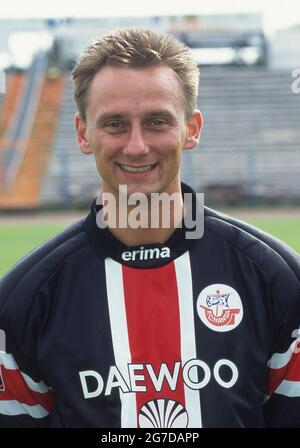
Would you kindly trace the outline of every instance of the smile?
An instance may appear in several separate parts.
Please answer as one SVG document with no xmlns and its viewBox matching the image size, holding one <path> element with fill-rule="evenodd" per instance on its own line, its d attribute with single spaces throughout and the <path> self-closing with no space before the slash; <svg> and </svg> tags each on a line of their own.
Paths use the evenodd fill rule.
<svg viewBox="0 0 300 448">
<path fill-rule="evenodd" d="M 119 166 L 121 169 L 123 171 L 131 173 L 144 173 L 150 171 L 154 168 L 155 168 L 156 164 L 151 165 L 139 166 L 139 167 L 127 165 L 120 164 Z"/>
</svg>

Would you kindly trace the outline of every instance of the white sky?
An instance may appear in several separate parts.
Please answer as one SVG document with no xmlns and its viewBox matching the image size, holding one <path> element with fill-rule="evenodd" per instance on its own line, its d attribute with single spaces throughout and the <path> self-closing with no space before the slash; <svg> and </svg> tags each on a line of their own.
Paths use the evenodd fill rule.
<svg viewBox="0 0 300 448">
<path fill-rule="evenodd" d="M 275 29 L 285 27 L 296 23 L 300 23 L 300 15 L 299 0 L 191 0 L 186 1 L 182 0 L 76 0 L 9 0 L 1 2 L 0 13 L 0 18 L 32 18 L 45 17 L 49 18 L 62 17 L 87 17 L 132 16 L 192 14 L 221 13 L 260 12 L 264 13 L 266 31 L 272 31 Z"/>
</svg>

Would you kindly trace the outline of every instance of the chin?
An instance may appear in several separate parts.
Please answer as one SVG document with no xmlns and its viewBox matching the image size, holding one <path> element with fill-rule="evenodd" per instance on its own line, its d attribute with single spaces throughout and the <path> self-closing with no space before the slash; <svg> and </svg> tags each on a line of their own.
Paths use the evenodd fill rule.
<svg viewBox="0 0 300 448">
<path fill-rule="evenodd" d="M 153 193 L 159 192 L 160 190 L 158 185 L 147 185 L 142 183 L 138 184 L 132 184 L 128 183 L 127 186 L 127 188 L 128 194 L 137 193 L 143 193 L 147 195 Z"/>
<path fill-rule="evenodd" d="M 139 193 L 146 195 L 146 197 L 151 197 L 149 196 L 153 193 L 156 193 L 157 191 L 153 189 L 139 188 L 132 188 L 128 187 L 128 191 L 127 189 L 128 195 Z"/>
</svg>

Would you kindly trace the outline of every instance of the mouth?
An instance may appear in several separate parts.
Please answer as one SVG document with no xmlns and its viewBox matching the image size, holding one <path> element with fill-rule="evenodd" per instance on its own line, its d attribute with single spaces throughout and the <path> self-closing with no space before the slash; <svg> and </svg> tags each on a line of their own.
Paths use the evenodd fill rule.
<svg viewBox="0 0 300 448">
<path fill-rule="evenodd" d="M 157 164 L 146 165 L 138 166 L 129 165 L 123 164 L 118 164 L 119 168 L 124 172 L 132 174 L 144 174 L 149 172 L 153 170 L 157 165 Z"/>
</svg>

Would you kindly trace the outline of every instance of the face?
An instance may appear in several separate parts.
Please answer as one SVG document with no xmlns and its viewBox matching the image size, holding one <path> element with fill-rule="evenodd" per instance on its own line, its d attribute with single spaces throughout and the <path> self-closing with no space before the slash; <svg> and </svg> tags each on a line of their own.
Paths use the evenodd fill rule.
<svg viewBox="0 0 300 448">
<path fill-rule="evenodd" d="M 128 193 L 141 192 L 147 194 L 154 192 L 163 192 L 172 193 L 180 190 L 180 165 L 182 150 L 197 147 L 202 121 L 200 112 L 196 110 L 191 118 L 186 119 L 182 89 L 175 73 L 166 66 L 137 69 L 106 66 L 95 75 L 91 83 L 87 98 L 86 119 L 85 123 L 77 114 L 76 119 L 77 138 L 82 152 L 94 154 L 98 171 L 103 181 L 102 185 L 103 191 L 117 194 L 119 185 L 127 185 Z"/>
</svg>

